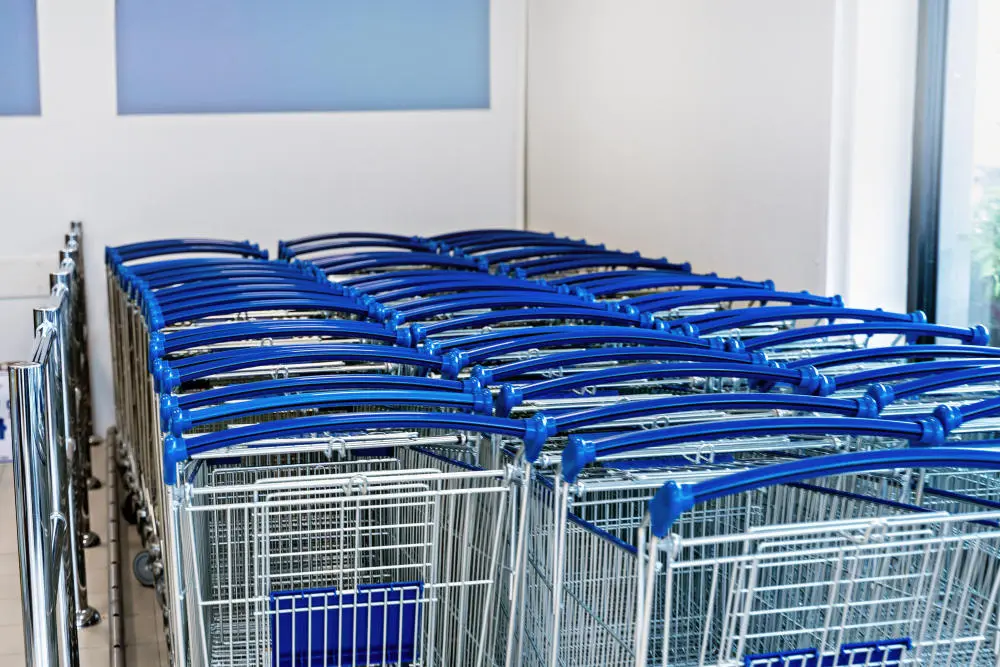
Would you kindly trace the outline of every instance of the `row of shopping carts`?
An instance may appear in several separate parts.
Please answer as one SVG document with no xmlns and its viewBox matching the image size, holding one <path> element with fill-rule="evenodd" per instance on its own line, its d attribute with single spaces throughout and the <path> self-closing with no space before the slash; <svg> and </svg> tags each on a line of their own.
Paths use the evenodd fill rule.
<svg viewBox="0 0 1000 667">
<path fill-rule="evenodd" d="M 136 576 L 158 590 L 175 665 L 325 666 L 330 665 L 694 665 L 772 667 L 1000 664 L 1000 383 L 1000 350 L 989 346 L 987 330 L 930 324 L 922 314 L 850 308 L 839 298 L 778 290 L 773 283 L 694 273 L 690 266 L 540 233 L 482 229 L 426 238 L 370 233 L 338 233 L 282 242 L 276 260 L 251 242 L 167 239 L 106 250 L 120 460 L 146 549 L 135 561 Z"/>
</svg>

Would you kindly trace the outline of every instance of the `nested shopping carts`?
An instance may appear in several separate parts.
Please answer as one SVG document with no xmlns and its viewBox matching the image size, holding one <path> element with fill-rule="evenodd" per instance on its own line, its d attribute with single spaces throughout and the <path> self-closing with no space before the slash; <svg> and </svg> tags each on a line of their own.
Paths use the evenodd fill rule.
<svg viewBox="0 0 1000 667">
<path fill-rule="evenodd" d="M 983 329 L 930 324 L 922 314 L 853 309 L 837 298 L 776 289 L 774 283 L 693 273 L 691 266 L 544 234 L 481 229 L 429 238 L 370 233 L 329 234 L 280 243 L 276 260 L 251 242 L 168 240 L 111 248 L 106 252 L 120 457 L 146 550 L 134 563 L 138 578 L 158 591 L 176 665 L 752 665 L 756 667 L 998 664 L 996 540 L 1000 535 L 1000 384 L 1000 356 Z"/>
</svg>

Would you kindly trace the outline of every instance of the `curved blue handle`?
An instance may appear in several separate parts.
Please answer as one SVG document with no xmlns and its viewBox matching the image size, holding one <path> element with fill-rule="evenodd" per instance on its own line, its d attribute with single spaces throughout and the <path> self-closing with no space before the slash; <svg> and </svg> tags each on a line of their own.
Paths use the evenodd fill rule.
<svg viewBox="0 0 1000 667">
<path fill-rule="evenodd" d="M 774 291 L 762 288 L 708 288 L 710 289 L 687 290 L 645 295 L 624 300 L 622 303 L 634 306 L 642 310 L 651 311 L 670 310 L 681 307 L 735 301 L 786 302 L 793 305 L 810 306 L 843 307 L 843 299 L 839 296 L 828 297 L 815 295 L 805 292 L 798 293 Z"/>
<path fill-rule="evenodd" d="M 878 384 L 869 387 L 867 394 L 879 403 L 880 409 L 896 400 L 912 398 L 934 391 L 952 388 L 956 388 L 983 381 L 995 382 L 1000 379 L 1000 365 L 994 363 L 982 367 L 968 368 L 951 372 L 940 372 L 894 385 Z M 948 415 L 962 415 L 957 422 L 954 417 L 950 419 L 943 417 L 946 412 L 940 408 L 935 413 L 945 424 L 947 431 L 951 431 L 962 423 L 978 417 L 992 416 L 990 410 L 985 408 L 986 401 L 966 406 L 957 412 L 952 409 L 947 410 Z"/>
<path fill-rule="evenodd" d="M 336 284 L 355 288 L 358 292 L 375 294 L 384 291 L 403 288 L 413 285 L 425 284 L 444 279 L 455 282 L 466 281 L 485 283 L 492 281 L 508 284 L 512 282 L 526 286 L 544 284 L 539 281 L 521 280 L 482 272 L 470 271 L 453 271 L 445 273 L 438 269 L 402 269 L 354 276 L 340 281 Z"/>
<path fill-rule="evenodd" d="M 587 325 L 545 325 L 531 327 L 504 327 L 499 330 L 465 336 L 430 340 L 425 343 L 424 349 L 434 353 L 440 354 L 457 349 L 476 349 L 499 342 L 508 342 L 525 337 L 550 336 L 593 336 L 596 341 L 606 334 L 617 335 L 619 329 L 660 334 L 651 339 L 673 341 L 680 334 L 673 334 L 664 330 L 651 331 L 643 329 L 630 329 L 626 327 L 614 327 Z M 625 336 L 631 340 L 646 340 L 650 339 L 640 334 L 636 336 Z M 415 329 L 421 325 L 411 325 Z M 682 337 L 685 341 L 688 337 Z"/>
<path fill-rule="evenodd" d="M 168 272 L 163 272 L 143 278 L 148 289 L 159 290 L 175 285 L 201 282 L 220 279 L 243 280 L 273 279 L 287 277 L 293 279 L 303 279 L 310 278 L 315 281 L 328 280 L 324 274 L 313 266 L 311 273 L 305 270 L 306 266 L 302 263 L 290 264 L 284 264 L 282 269 L 278 269 L 270 263 L 256 262 L 257 266 L 252 265 L 194 270 L 190 270 L 176 273 Z M 335 283 L 330 283 L 333 287 L 338 287 Z"/>
<path fill-rule="evenodd" d="M 170 433 L 178 438 L 193 428 L 264 414 L 306 410 L 330 410 L 340 408 L 348 408 L 357 411 L 373 406 L 385 407 L 408 406 L 469 411 L 481 414 L 491 414 L 492 403 L 488 392 L 484 390 L 476 393 L 403 390 L 376 390 L 372 391 L 355 390 L 345 391 L 301 392 L 207 406 L 188 410 L 176 409 L 170 417 Z"/>
<path fill-rule="evenodd" d="M 671 346 L 639 346 L 625 348 L 607 347 L 556 353 L 488 368 L 476 365 L 471 374 L 487 385 L 517 377 L 547 371 L 561 373 L 563 369 L 586 364 L 609 362 L 622 363 L 632 361 L 658 361 L 669 362 L 684 361 L 705 362 L 766 363 L 766 357 L 760 353 L 734 352 L 712 349 Z"/>
<path fill-rule="evenodd" d="M 1000 454 L 993 451 L 945 447 L 922 450 L 905 449 L 861 452 L 811 457 L 799 460 L 754 468 L 745 471 L 724 475 L 691 485 L 680 485 L 670 480 L 656 492 L 649 505 L 651 531 L 659 538 L 665 537 L 679 518 L 698 504 L 760 488 L 803 481 L 826 476 L 850 474 L 907 468 L 965 468 L 991 470 L 1000 470 Z"/>
<path fill-rule="evenodd" d="M 604 245 L 584 245 L 574 242 L 563 243 L 558 241 L 553 241 L 547 244 L 533 244 L 529 245 L 517 244 L 503 244 L 507 245 L 516 245 L 516 247 L 489 251 L 485 244 L 471 248 L 464 248 L 465 253 L 482 253 L 475 256 L 486 260 L 488 264 L 492 266 L 500 263 L 542 257 L 553 258 L 571 256 L 579 253 L 583 250 L 594 251 L 605 251 Z M 501 244 L 489 244 L 502 248 Z"/>
<path fill-rule="evenodd" d="M 158 330 L 164 327 L 183 322 L 192 322 L 211 317 L 245 312 L 275 310 L 299 311 L 304 310 L 315 310 L 345 313 L 365 318 L 370 313 L 365 307 L 332 295 L 328 297 L 316 296 L 308 297 L 287 296 L 272 299 L 256 298 L 243 302 L 229 300 L 220 302 L 191 304 L 179 307 L 166 313 L 151 312 L 149 325 L 151 330 Z"/>
<path fill-rule="evenodd" d="M 443 241 L 453 246 L 460 246 L 464 243 L 469 243 L 491 239 L 512 238 L 532 239 L 537 238 L 556 238 L 553 232 L 543 232 L 497 228 L 485 228 L 483 229 L 471 229 L 441 234 L 429 238 L 435 241 Z"/>
<path fill-rule="evenodd" d="M 395 330 L 380 324 L 347 320 L 290 319 L 286 320 L 264 320 L 233 322 L 177 331 L 166 334 L 154 333 L 150 334 L 150 359 L 157 359 L 165 355 L 192 348 L 234 341 L 244 341 L 306 337 L 357 338 L 407 346 L 409 337 L 406 330 Z"/>
<path fill-rule="evenodd" d="M 485 264 L 466 258 L 427 252 L 375 252 L 371 253 L 362 253 L 346 256 L 337 256 L 312 259 L 312 263 L 324 270 L 328 275 L 362 270 L 369 271 L 399 266 L 424 266 L 475 271 L 483 271 L 487 268 Z"/>
<path fill-rule="evenodd" d="M 232 401 L 280 395 L 289 393 L 354 390 L 379 390 L 386 389 L 476 393 L 482 391 L 482 384 L 472 379 L 461 381 L 406 375 L 368 374 L 336 374 L 332 375 L 309 375 L 226 385 L 220 387 L 179 395 L 161 395 L 161 415 L 168 415 L 175 409 L 190 409 Z"/>
<path fill-rule="evenodd" d="M 545 280 L 553 285 L 580 286 L 586 289 L 588 285 L 607 280 L 620 280 L 630 278 L 652 278 L 657 277 L 661 278 L 675 276 L 681 277 L 691 275 L 702 277 L 717 277 L 716 273 L 702 274 L 692 274 L 688 272 L 680 272 L 672 270 L 658 269 L 644 269 L 615 269 L 596 271 L 592 271 L 553 277 Z"/>
<path fill-rule="evenodd" d="M 256 443 L 265 440 L 322 434 L 349 434 L 371 430 L 402 429 L 409 430 L 440 429 L 502 435 L 523 439 L 532 437 L 533 421 L 518 421 L 495 417 L 462 413 L 377 412 L 325 415 L 264 422 L 248 426 L 232 428 L 186 438 L 168 437 L 164 439 L 164 482 L 175 485 L 177 465 L 191 455 L 236 445 Z"/>
<path fill-rule="evenodd" d="M 213 270 L 234 269 L 249 267 L 264 270 L 268 267 L 273 267 L 275 263 L 253 258 L 230 258 L 201 258 L 171 259 L 132 265 L 117 265 L 112 269 L 120 278 L 124 273 L 141 278 L 148 278 L 165 274 L 172 276 L 176 274 L 178 278 L 187 272 Z M 294 267 L 286 263 L 283 268 L 273 270 L 287 270 Z"/>
<path fill-rule="evenodd" d="M 760 350 L 790 343 L 829 337 L 852 335 L 870 335 L 886 334 L 906 336 L 909 341 L 924 336 L 955 339 L 973 345 L 980 346 L 987 345 L 989 341 L 989 333 L 981 324 L 971 328 L 962 328 L 922 323 L 892 322 L 887 323 L 875 322 L 868 322 L 857 324 L 836 324 L 792 329 L 752 339 L 746 343 L 747 349 Z"/>
<path fill-rule="evenodd" d="M 267 346 L 214 352 L 168 361 L 161 361 L 156 364 L 154 375 L 157 391 L 165 393 L 173 391 L 183 383 L 220 374 L 250 369 L 256 367 L 274 365 L 288 365 L 342 361 L 399 364 L 440 371 L 441 359 L 413 349 L 382 345 L 354 344 L 347 345 L 327 344 L 301 344 L 284 346 Z"/>
<path fill-rule="evenodd" d="M 566 248 L 604 250 L 604 244 L 593 245 L 583 240 L 575 240 L 564 237 L 539 236 L 526 238 L 522 237 L 496 238 L 483 240 L 474 240 L 448 244 L 466 254 L 487 253 L 496 254 L 490 251 L 501 251 L 505 249 L 515 250 L 530 247 L 535 249 L 546 248 Z"/>
<path fill-rule="evenodd" d="M 576 270 L 598 267 L 623 266 L 628 267 L 644 267 L 689 273 L 691 268 L 689 263 L 678 264 L 670 262 L 664 259 L 653 259 L 621 253 L 578 253 L 574 256 L 569 258 L 530 260 L 513 265 L 508 269 L 519 276 L 528 277 L 563 271 Z"/>
<path fill-rule="evenodd" d="M 306 277 L 281 276 L 266 278 L 233 279 L 223 278 L 216 280 L 193 283 L 185 283 L 156 291 L 155 299 L 162 309 L 172 304 L 185 302 L 197 299 L 218 299 L 228 295 L 253 294 L 263 293 L 275 295 L 280 294 L 332 294 L 341 296 L 333 284 L 325 281 L 321 283 Z"/>
<path fill-rule="evenodd" d="M 756 282 L 735 278 L 722 278 L 715 276 L 666 272 L 654 272 L 648 271 L 633 272 L 639 275 L 630 275 L 618 277 L 605 277 L 600 279 L 575 281 L 574 284 L 595 296 L 613 296 L 638 290 L 664 288 L 696 287 L 701 288 L 753 288 L 765 290 L 775 290 L 773 281 Z"/>
<path fill-rule="evenodd" d="M 604 438 L 585 438 L 572 434 L 562 455 L 563 477 L 572 483 L 584 466 L 595 461 L 598 456 L 623 453 L 651 447 L 658 447 L 689 442 L 703 442 L 737 438 L 789 435 L 839 435 L 886 438 L 904 440 L 923 446 L 938 446 L 945 442 L 945 433 L 942 423 L 932 416 L 915 421 L 906 421 L 875 418 L 842 417 L 795 417 L 722 420 L 669 427 L 660 429 L 632 431 Z"/>
<path fill-rule="evenodd" d="M 123 245 L 107 249 L 115 260 L 125 262 L 157 256 L 182 254 L 205 253 L 233 254 L 248 257 L 267 259 L 267 251 L 262 249 L 256 244 L 245 241 L 236 241 L 216 239 L 178 239 L 164 239 Z"/>
<path fill-rule="evenodd" d="M 458 296 L 471 291 L 476 294 L 486 291 L 502 291 L 513 294 L 529 292 L 548 293 L 556 293 L 556 288 L 539 283 L 532 284 L 527 281 L 519 281 L 512 279 L 507 282 L 487 281 L 479 282 L 468 280 L 456 280 L 444 279 L 439 277 L 437 281 L 382 291 L 369 291 L 365 294 L 376 294 L 380 301 L 387 304 L 397 301 L 418 297 L 431 298 L 435 295 L 450 294 Z M 485 276 L 490 274 L 476 273 L 470 275 Z M 398 309 L 403 310 L 406 305 L 400 305 Z M 527 282 L 530 286 L 522 284 Z"/>
<path fill-rule="evenodd" d="M 283 258 L 299 257 L 306 254 L 341 250 L 383 248 L 400 249 L 409 251 L 426 252 L 433 250 L 428 242 L 414 239 L 389 239 L 356 238 L 352 239 L 324 239 L 292 246 L 286 245 L 279 249 L 279 256 Z"/>
<path fill-rule="evenodd" d="M 449 294 L 422 299 L 399 305 L 396 309 L 409 320 L 431 317 L 438 315 L 471 310 L 495 309 L 502 306 L 518 308 L 531 307 L 588 307 L 605 310 L 611 310 L 605 303 L 587 302 L 575 296 L 549 292 L 539 292 L 519 290 L 503 290 L 491 288 L 487 290 L 481 290 L 473 295 L 457 294 Z"/>
<path fill-rule="evenodd" d="M 888 366 L 880 366 L 850 373 L 841 374 L 836 377 L 836 385 L 838 390 L 869 385 L 873 383 L 881 383 L 909 378 L 922 378 L 930 376 L 936 376 L 966 369 L 977 369 L 985 365 L 1000 364 L 1000 357 L 982 359 L 978 358 L 909 363 L 904 363 Z"/>
<path fill-rule="evenodd" d="M 683 318 L 680 322 L 686 322 L 696 327 L 699 332 L 706 333 L 731 330 L 764 323 L 809 320 L 858 320 L 864 322 L 910 322 L 921 323 L 926 322 L 926 317 L 920 310 L 913 313 L 895 313 L 878 310 L 855 309 L 839 307 L 805 306 L 766 306 L 726 310 Z"/>
<path fill-rule="evenodd" d="M 937 358 L 980 358 L 1000 357 L 1000 348 L 972 345 L 907 345 L 889 347 L 867 348 L 834 353 L 796 360 L 786 364 L 789 368 L 804 365 L 811 365 L 819 368 L 877 361 Z"/>
<path fill-rule="evenodd" d="M 799 393 L 824 396 L 831 392 L 835 386 L 832 378 L 826 378 L 810 367 L 791 369 L 763 364 L 733 363 L 686 362 L 625 365 L 617 367 L 574 373 L 570 375 L 521 385 L 506 384 L 501 387 L 497 399 L 497 411 L 505 417 L 512 409 L 526 400 L 538 399 L 579 388 L 596 386 L 606 383 L 631 382 L 641 380 L 659 380 L 671 378 L 706 377 L 737 378 L 746 379 L 756 383 L 776 383 L 789 384 Z"/>
<path fill-rule="evenodd" d="M 803 395 L 738 393 L 740 394 L 722 394 L 665 396 L 644 400 L 630 401 L 548 417 L 543 420 L 549 435 L 566 434 L 579 429 L 627 419 L 701 410 L 744 411 L 764 411 L 781 410 L 838 415 L 854 418 L 874 419 L 878 418 L 878 406 L 870 397 L 864 396 L 857 399 L 843 399 Z M 525 457 L 530 462 L 536 461 L 542 450 L 540 446 L 525 448 Z"/>
<path fill-rule="evenodd" d="M 469 316 L 456 317 L 443 321 L 414 324 L 410 326 L 416 341 L 424 341 L 428 336 L 437 335 L 450 331 L 469 329 L 472 330 L 497 324 L 562 321 L 573 321 L 590 322 L 627 327 L 637 327 L 652 328 L 656 326 L 656 321 L 647 315 L 630 313 L 623 313 L 581 306 L 576 307 L 528 308 L 501 310 Z"/>
<path fill-rule="evenodd" d="M 570 346 L 604 346 L 608 344 L 621 344 L 706 349 L 727 349 L 726 342 L 720 339 L 703 339 L 654 330 L 623 327 L 596 327 L 600 332 L 593 332 L 594 327 L 579 327 L 582 331 L 566 331 L 553 334 L 520 337 L 498 342 L 489 341 L 484 345 L 462 349 L 453 349 L 444 355 L 442 373 L 447 377 L 456 377 L 459 372 L 470 365 L 515 352 L 537 349 L 547 349 Z"/>
</svg>

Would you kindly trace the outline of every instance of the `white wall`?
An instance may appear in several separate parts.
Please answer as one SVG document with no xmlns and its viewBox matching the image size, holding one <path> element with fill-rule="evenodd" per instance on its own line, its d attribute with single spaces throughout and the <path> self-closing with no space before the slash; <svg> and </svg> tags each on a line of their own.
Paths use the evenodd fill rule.
<svg viewBox="0 0 1000 667">
<path fill-rule="evenodd" d="M 844 293 L 853 304 L 905 308 L 906 253 L 913 84 L 917 5 L 910 0 L 758 0 L 614 0 L 533 0 L 529 6 L 528 225 L 603 240 L 615 246 L 691 261 L 696 270 L 775 280 L 780 288 Z"/>
<path fill-rule="evenodd" d="M 39 0 L 40 61 L 43 117 L 0 120 L 0 217 L 5 245 L 0 262 L 29 282 L 41 279 L 36 264 L 55 266 L 56 253 L 71 218 L 85 221 L 97 423 L 102 428 L 112 420 L 103 274 L 103 247 L 157 237 L 196 236 L 249 238 L 273 248 L 278 239 L 325 231 L 364 229 L 426 235 L 469 226 L 517 226 L 522 224 L 522 53 L 524 0 L 492 2 L 492 108 L 487 111 L 124 117 L 116 117 L 114 47 L 114 0 Z M 31 337 L 30 300 L 0 301 L 5 337 L 0 339 L 0 360 L 25 357 Z"/>
<path fill-rule="evenodd" d="M 737 0 L 575 0 L 533 0 L 529 12 L 528 226 L 607 241 L 616 246 L 693 262 L 696 270 L 774 279 L 780 287 L 818 290 L 824 287 L 833 62 L 834 0 L 762 0 L 754 3 Z"/>
</svg>

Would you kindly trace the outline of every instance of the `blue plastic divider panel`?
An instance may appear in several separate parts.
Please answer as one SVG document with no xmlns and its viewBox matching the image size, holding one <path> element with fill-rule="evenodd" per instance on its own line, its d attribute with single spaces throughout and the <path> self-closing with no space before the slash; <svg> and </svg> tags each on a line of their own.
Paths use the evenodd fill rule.
<svg viewBox="0 0 1000 667">
<path fill-rule="evenodd" d="M 37 16 L 35 0 L 0 0 L 0 116 L 11 115 L 37 116 L 41 113 L 39 79 Z"/>
<path fill-rule="evenodd" d="M 490 107 L 490 0 L 172 0 L 165 2 L 142 0 L 116 0 L 118 114 L 221 113 L 481 109 Z"/>
<path fill-rule="evenodd" d="M 356 592 L 338 593 L 335 588 L 314 589 L 272 593 L 270 598 L 272 667 L 318 667 L 326 665 L 352 665 L 411 664 L 417 657 L 421 606 L 423 595 L 423 582 L 411 581 L 386 584 L 359 584 Z"/>
</svg>

